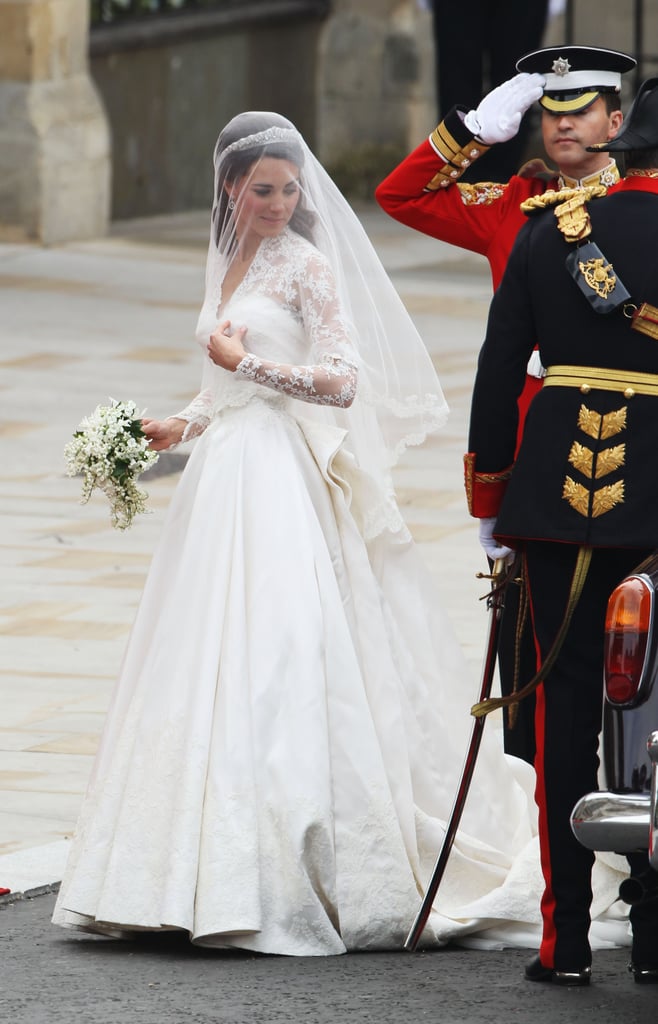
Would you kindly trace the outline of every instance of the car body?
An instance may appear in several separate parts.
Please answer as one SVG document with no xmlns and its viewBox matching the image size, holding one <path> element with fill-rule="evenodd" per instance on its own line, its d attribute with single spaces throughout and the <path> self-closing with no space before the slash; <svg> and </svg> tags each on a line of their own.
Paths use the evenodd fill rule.
<svg viewBox="0 0 658 1024">
<path fill-rule="evenodd" d="M 591 850 L 606 850 L 624 854 L 647 849 L 652 870 L 658 872 L 658 554 L 657 551 L 619 585 L 610 597 L 606 620 L 604 677 L 605 691 L 601 753 L 605 789 L 582 796 L 573 810 L 571 821 L 573 831 L 580 843 Z M 646 880 L 631 878 L 620 896 L 633 904 L 645 896 Z M 658 875 L 649 884 L 658 883 Z"/>
</svg>

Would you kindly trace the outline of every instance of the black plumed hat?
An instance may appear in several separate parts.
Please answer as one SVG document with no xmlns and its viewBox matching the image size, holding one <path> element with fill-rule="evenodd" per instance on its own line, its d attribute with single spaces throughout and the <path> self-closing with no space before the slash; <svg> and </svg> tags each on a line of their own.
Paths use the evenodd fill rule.
<svg viewBox="0 0 658 1024">
<path fill-rule="evenodd" d="M 606 142 L 587 147 L 589 151 L 596 152 L 602 151 L 617 152 L 644 150 L 658 148 L 658 76 L 644 80 L 618 133 L 614 138 Z"/>
</svg>

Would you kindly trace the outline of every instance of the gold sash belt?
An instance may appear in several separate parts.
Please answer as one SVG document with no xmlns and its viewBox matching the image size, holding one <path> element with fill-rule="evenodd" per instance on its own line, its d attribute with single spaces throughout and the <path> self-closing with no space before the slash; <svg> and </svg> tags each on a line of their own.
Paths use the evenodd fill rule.
<svg viewBox="0 0 658 1024">
<path fill-rule="evenodd" d="M 575 387 L 585 394 L 593 390 L 602 390 L 620 392 L 628 399 L 637 394 L 658 396 L 658 374 L 643 373 L 607 368 L 564 365 L 556 365 L 548 368 L 544 380 L 544 386 L 558 386 Z"/>
</svg>

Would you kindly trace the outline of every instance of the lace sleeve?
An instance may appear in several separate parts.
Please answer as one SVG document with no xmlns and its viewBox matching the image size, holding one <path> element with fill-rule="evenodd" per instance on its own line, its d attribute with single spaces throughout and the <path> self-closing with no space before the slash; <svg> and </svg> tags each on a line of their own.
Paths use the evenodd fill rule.
<svg viewBox="0 0 658 1024">
<path fill-rule="evenodd" d="M 185 420 L 186 424 L 180 443 L 183 443 L 196 437 L 203 433 L 211 421 L 212 415 L 212 392 L 208 388 L 201 392 L 182 410 L 174 414 L 170 418 Z"/>
<path fill-rule="evenodd" d="M 208 426 L 212 419 L 213 409 L 213 390 L 212 385 L 213 365 L 207 357 L 203 361 L 201 391 L 179 412 L 172 414 L 169 418 L 180 419 L 186 421 L 186 426 L 181 439 L 181 444 L 202 434 Z"/>
<path fill-rule="evenodd" d="M 299 273 L 298 286 L 300 309 L 315 361 L 320 362 L 323 356 L 339 356 L 353 366 L 358 366 L 358 360 L 351 337 L 352 333 L 339 297 L 335 279 L 328 262 L 323 255 L 316 251 L 304 261 Z"/>
<path fill-rule="evenodd" d="M 314 361 L 312 365 L 297 366 L 265 361 L 248 352 L 236 369 L 239 376 L 309 403 L 347 408 L 352 404 L 356 393 L 358 372 L 357 360 L 337 293 L 335 281 L 327 260 L 315 249 L 310 255 L 306 248 L 295 273 L 297 300 Z"/>
<path fill-rule="evenodd" d="M 300 366 L 286 365 L 262 360 L 252 354 L 247 354 L 238 365 L 235 372 L 244 378 L 310 403 L 343 407 L 350 407 L 356 395 L 357 367 L 340 355 L 324 354 L 317 365 Z"/>
</svg>

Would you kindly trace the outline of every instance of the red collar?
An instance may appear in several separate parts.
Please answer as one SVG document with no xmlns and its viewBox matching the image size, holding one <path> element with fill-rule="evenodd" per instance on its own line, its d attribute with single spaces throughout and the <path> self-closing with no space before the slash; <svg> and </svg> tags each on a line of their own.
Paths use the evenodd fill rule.
<svg viewBox="0 0 658 1024">
<path fill-rule="evenodd" d="M 628 177 L 623 178 L 608 190 L 609 195 L 618 193 L 624 191 L 640 191 L 658 194 L 658 178 L 632 175 Z"/>
</svg>

